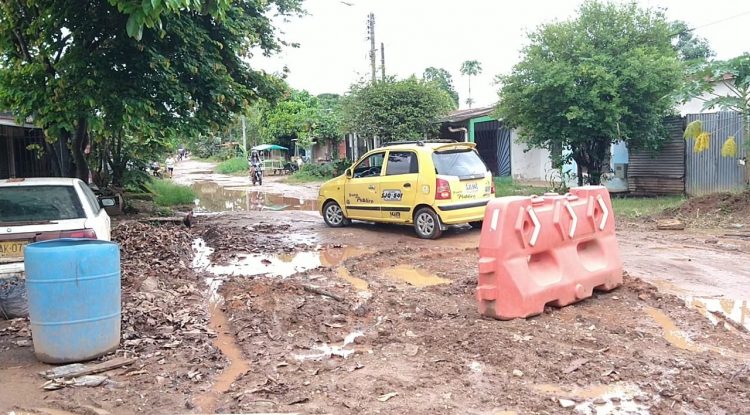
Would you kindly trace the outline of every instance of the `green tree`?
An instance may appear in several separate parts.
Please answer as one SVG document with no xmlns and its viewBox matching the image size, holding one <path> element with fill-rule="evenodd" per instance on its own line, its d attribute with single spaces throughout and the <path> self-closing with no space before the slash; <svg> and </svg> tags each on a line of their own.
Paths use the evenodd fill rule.
<svg viewBox="0 0 750 415">
<path fill-rule="evenodd" d="M 482 73 L 482 68 L 480 62 L 476 60 L 468 60 L 463 62 L 460 68 L 460 71 L 463 75 L 468 77 L 468 97 L 466 101 L 467 105 L 471 108 L 474 102 L 473 98 L 471 96 L 471 77 L 476 76 Z"/>
<path fill-rule="evenodd" d="M 673 44 L 678 53 L 678 57 L 683 61 L 688 62 L 697 62 L 706 61 L 716 55 L 711 47 L 707 39 L 696 36 L 686 22 L 682 21 L 675 21 L 671 23 L 671 28 L 673 35 Z"/>
<path fill-rule="evenodd" d="M 114 136 L 133 137 L 137 140 L 156 137 L 166 142 L 180 134 L 197 134 L 214 129 L 226 122 L 227 115 L 239 111 L 260 97 L 273 96 L 281 86 L 276 78 L 251 67 L 247 60 L 254 48 L 270 55 L 282 46 L 269 17 L 273 13 L 285 15 L 299 12 L 299 0 L 236 1 L 209 1 L 159 0 L 148 1 L 116 0 L 83 3 L 71 0 L 19 0 L 3 3 L 0 15 L 0 106 L 10 109 L 20 118 L 33 116 L 36 124 L 44 128 L 48 140 L 69 141 L 76 168 L 75 177 L 88 177 L 88 166 L 84 150 L 95 136 L 106 140 Z"/>
<path fill-rule="evenodd" d="M 497 115 L 512 127 L 519 129 L 520 137 L 531 146 L 549 149 L 559 167 L 563 161 L 561 149 L 568 149 L 579 167 L 579 184 L 583 184 L 582 169 L 587 169 L 589 183 L 599 184 L 612 141 L 624 141 L 632 148 L 657 148 L 666 137 L 662 121 L 663 117 L 671 112 L 683 74 L 682 66 L 671 43 L 671 26 L 660 11 L 639 8 L 636 4 L 617 4 L 586 1 L 581 6 L 575 19 L 542 25 L 529 36 L 530 44 L 522 50 L 523 57 L 509 75 L 497 77 L 501 86 Z"/>
<path fill-rule="evenodd" d="M 451 74 L 446 70 L 442 68 L 429 67 L 424 70 L 422 79 L 429 82 L 433 82 L 441 89 L 449 94 L 454 103 L 454 107 L 458 107 L 459 103 L 459 96 L 453 84 L 453 79 Z"/>
<path fill-rule="evenodd" d="M 356 132 L 366 137 L 377 137 L 386 142 L 413 139 L 422 139 L 437 133 L 438 126 L 435 122 L 438 118 L 448 113 L 453 107 L 453 102 L 448 93 L 439 88 L 433 83 L 411 77 L 404 80 L 391 79 L 373 84 L 363 82 L 352 86 L 342 104 L 343 126 L 349 131 Z"/>
</svg>

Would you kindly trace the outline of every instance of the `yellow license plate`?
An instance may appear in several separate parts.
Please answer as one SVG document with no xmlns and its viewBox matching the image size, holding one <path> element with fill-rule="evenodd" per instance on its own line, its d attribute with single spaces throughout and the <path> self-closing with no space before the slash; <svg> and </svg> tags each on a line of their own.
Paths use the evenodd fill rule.
<svg viewBox="0 0 750 415">
<path fill-rule="evenodd" d="M 23 258 L 23 250 L 28 241 L 0 241 L 0 258 Z"/>
</svg>

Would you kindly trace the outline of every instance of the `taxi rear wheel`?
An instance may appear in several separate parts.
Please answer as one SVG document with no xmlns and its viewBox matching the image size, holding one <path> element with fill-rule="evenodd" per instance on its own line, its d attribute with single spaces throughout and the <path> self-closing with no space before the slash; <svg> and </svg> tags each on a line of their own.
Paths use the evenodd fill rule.
<svg viewBox="0 0 750 415">
<path fill-rule="evenodd" d="M 439 216 L 430 208 L 422 208 L 417 211 L 414 217 L 414 225 L 417 236 L 423 239 L 438 239 L 442 234 Z"/>
<path fill-rule="evenodd" d="M 345 217 L 343 211 L 339 205 L 334 201 L 330 201 L 324 206 L 323 213 L 324 220 L 327 225 L 331 227 L 342 227 L 347 225 L 351 223 L 349 219 Z"/>
</svg>

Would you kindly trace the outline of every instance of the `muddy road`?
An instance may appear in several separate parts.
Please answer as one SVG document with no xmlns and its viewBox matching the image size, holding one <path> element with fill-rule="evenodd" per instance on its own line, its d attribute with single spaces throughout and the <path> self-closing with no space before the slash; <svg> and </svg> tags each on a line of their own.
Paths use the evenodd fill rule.
<svg viewBox="0 0 750 415">
<path fill-rule="evenodd" d="M 22 413 L 262 413 L 613 414 L 731 414 L 747 412 L 750 402 L 750 277 L 747 270 L 750 242 L 724 235 L 726 231 L 657 232 L 642 224 L 620 226 L 618 237 L 628 276 L 623 287 L 567 307 L 546 309 L 542 315 L 526 320 L 503 322 L 480 318 L 474 298 L 479 232 L 468 227 L 450 229 L 439 241 L 418 240 L 410 228 L 360 223 L 341 229 L 326 228 L 315 209 L 316 186 L 290 186 L 279 179 L 267 180 L 263 187 L 247 187 L 246 178 L 210 174 L 211 165 L 191 161 L 179 163 L 177 180 L 193 184 L 198 194 L 193 228 L 124 221 L 117 228 L 123 251 L 123 344 L 115 355 L 137 357 L 137 364 L 110 372 L 107 385 L 44 391 L 38 373 L 48 367 L 34 360 L 27 320 L 0 321 L 0 411 Z"/>
</svg>

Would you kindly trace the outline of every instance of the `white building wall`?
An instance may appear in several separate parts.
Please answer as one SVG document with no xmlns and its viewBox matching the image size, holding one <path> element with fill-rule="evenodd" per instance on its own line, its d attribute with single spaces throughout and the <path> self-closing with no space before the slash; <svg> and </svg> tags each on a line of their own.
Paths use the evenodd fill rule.
<svg viewBox="0 0 750 415">
<path fill-rule="evenodd" d="M 703 106 L 705 101 L 715 96 L 714 94 L 722 96 L 736 96 L 723 81 L 715 83 L 712 93 L 705 93 L 699 97 L 694 98 L 683 104 L 678 105 L 677 108 L 682 116 L 689 114 L 696 114 L 705 112 L 708 113 L 719 112 L 720 108 L 708 109 L 704 111 Z"/>
<path fill-rule="evenodd" d="M 527 144 L 519 142 L 517 133 L 515 130 L 511 132 L 511 175 L 516 180 L 531 182 L 547 182 L 552 174 L 552 164 L 549 151 L 545 149 L 532 149 L 527 151 Z"/>
</svg>

